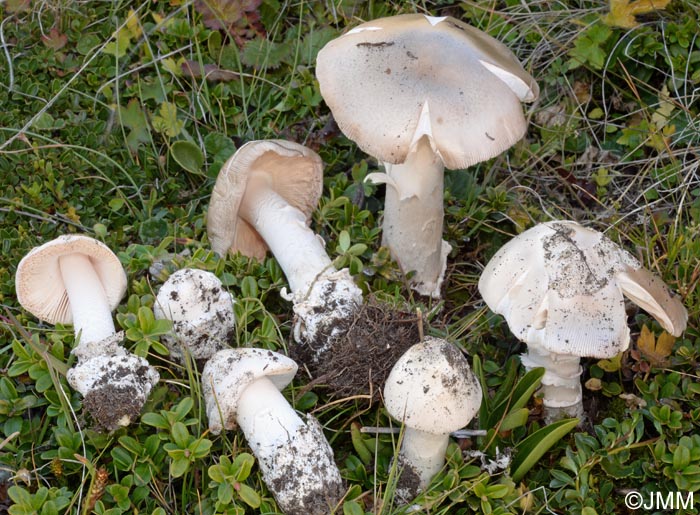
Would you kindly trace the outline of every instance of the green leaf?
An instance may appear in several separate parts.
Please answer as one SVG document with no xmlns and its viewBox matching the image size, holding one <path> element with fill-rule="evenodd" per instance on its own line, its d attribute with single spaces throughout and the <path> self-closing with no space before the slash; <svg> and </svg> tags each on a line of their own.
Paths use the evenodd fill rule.
<svg viewBox="0 0 700 515">
<path fill-rule="evenodd" d="M 184 458 L 180 458 L 176 459 L 173 459 L 170 464 L 169 470 L 171 476 L 176 478 L 181 476 L 185 474 L 189 467 L 190 463 L 188 459 Z"/>
<path fill-rule="evenodd" d="M 236 471 L 235 478 L 238 481 L 243 481 L 248 478 L 254 465 L 255 461 L 254 457 L 248 453 L 241 453 L 234 459 L 233 466 Z"/>
<path fill-rule="evenodd" d="M 511 430 L 515 428 L 524 426 L 527 422 L 529 415 L 529 410 L 526 408 L 521 408 L 517 410 L 511 410 L 503 419 L 499 427 L 499 431 L 506 431 Z"/>
<path fill-rule="evenodd" d="M 190 440 L 190 435 L 186 427 L 183 423 L 178 421 L 174 423 L 171 430 L 172 440 L 177 445 L 182 449 L 187 448 Z"/>
<path fill-rule="evenodd" d="M 185 170 L 193 174 L 202 175 L 202 169 L 204 162 L 204 155 L 197 145 L 190 141 L 182 140 L 173 143 L 170 148 L 170 153 L 173 159 Z"/>
<path fill-rule="evenodd" d="M 239 486 L 238 494 L 242 501 L 249 506 L 253 508 L 257 508 L 261 505 L 261 500 L 259 495 L 254 489 L 247 485 L 240 483 Z"/>
<path fill-rule="evenodd" d="M 349 250 L 351 243 L 350 235 L 346 230 L 342 230 L 338 237 L 338 245 L 341 252 L 345 253 Z"/>
<path fill-rule="evenodd" d="M 360 504 L 356 501 L 348 501 L 343 504 L 343 515 L 364 515 L 364 510 Z"/>
<path fill-rule="evenodd" d="M 520 442 L 516 446 L 516 453 L 511 465 L 511 476 L 514 482 L 518 482 L 537 462 L 546 452 L 562 438 L 579 424 L 579 418 L 561 420 L 540 429 Z"/>
<path fill-rule="evenodd" d="M 117 112 L 119 123 L 130 131 L 126 138 L 127 147 L 133 154 L 137 151 L 140 144 L 149 142 L 150 138 L 147 121 L 142 107 L 137 99 L 131 99 L 126 108 L 122 106 L 118 106 Z"/>
</svg>

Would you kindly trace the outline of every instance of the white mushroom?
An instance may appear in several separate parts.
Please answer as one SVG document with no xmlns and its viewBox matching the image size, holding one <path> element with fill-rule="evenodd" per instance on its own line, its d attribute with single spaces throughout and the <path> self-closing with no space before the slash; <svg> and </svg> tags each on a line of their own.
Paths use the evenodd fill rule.
<svg viewBox="0 0 700 515">
<path fill-rule="evenodd" d="M 397 488 L 397 495 L 401 501 L 407 502 L 425 488 L 444 465 L 450 433 L 467 425 L 479 410 L 482 399 L 481 388 L 462 352 L 454 345 L 442 339 L 427 337 L 421 342 L 413 346 L 398 360 L 387 379 L 384 389 L 384 401 L 390 415 L 404 424 L 404 434 L 399 456 L 399 465 L 403 467 Z"/>
<path fill-rule="evenodd" d="M 510 329 L 516 337 L 528 345 L 528 352 L 520 359 L 527 368 L 544 367 L 543 400 L 548 421 L 564 416 L 583 416 L 580 357 L 611 358 L 628 348 L 629 334 L 623 294 L 654 316 L 669 333 L 678 336 L 685 330 L 688 314 L 681 302 L 660 279 L 644 269 L 636 259 L 602 234 L 571 221 L 557 221 L 540 224 L 515 237 L 500 249 L 487 264 L 479 280 L 479 290 L 487 305 L 495 312 L 504 316 Z"/>
<path fill-rule="evenodd" d="M 77 235 L 64 235 L 33 249 L 19 263 L 15 279 L 18 300 L 22 306 L 43 321 L 55 324 L 73 324 L 77 343 L 72 352 L 78 357 L 78 364 L 67 372 L 68 383 L 85 397 L 85 404 L 100 426 L 110 430 L 128 424 L 140 411 L 153 386 L 157 383 L 159 376 L 145 359 L 128 354 L 119 344 L 123 335 L 116 332 L 111 313 L 116 307 L 126 291 L 126 275 L 117 256 L 104 244 L 87 236 Z"/>
<path fill-rule="evenodd" d="M 202 388 L 211 433 L 218 434 L 223 429 L 235 429 L 237 425 L 243 431 L 249 446 L 257 459 L 265 482 L 275 497 L 282 511 L 288 515 L 327 515 L 344 494 L 342 479 L 333 459 L 333 453 L 318 422 L 311 416 L 301 419 L 280 392 L 291 382 L 297 370 L 296 363 L 282 354 L 255 348 L 237 348 L 219 351 L 206 363 L 202 375 Z"/>
<path fill-rule="evenodd" d="M 184 268 L 173 273 L 159 289 L 154 308 L 154 314 L 157 319 L 167 319 L 173 322 L 172 333 L 163 336 L 161 340 L 168 348 L 173 359 L 180 363 L 184 363 L 183 349 L 187 349 L 194 360 L 199 363 L 203 363 L 219 350 L 229 346 L 235 327 L 235 321 L 233 308 L 234 300 L 215 274 L 207 271 L 189 268 Z"/>
<path fill-rule="evenodd" d="M 423 295 L 439 296 L 450 246 L 442 238 L 443 216 L 443 170 L 464 168 L 498 155 L 522 138 L 527 127 L 520 101 L 534 101 L 539 93 L 537 85 L 506 46 L 481 31 L 451 17 L 435 18 L 418 13 L 367 21 L 327 44 L 318 54 L 316 72 L 322 94 L 341 130 L 364 151 L 384 162 L 386 174 L 369 174 L 368 180 L 386 183 L 382 244 L 388 246 L 404 273 L 414 271 L 413 288 Z"/>
<path fill-rule="evenodd" d="M 297 342 L 315 342 L 320 334 L 328 341 L 340 328 L 337 322 L 350 319 L 362 300 L 362 292 L 355 284 L 347 269 L 336 270 L 326 252 L 323 241 L 308 227 L 311 215 L 321 196 L 323 165 L 319 156 L 304 146 L 282 140 L 251 141 L 240 148 L 224 165 L 219 173 L 212 195 L 208 213 L 207 226 L 208 237 L 214 251 L 221 255 L 238 252 L 261 260 L 269 247 L 287 277 L 297 319 L 294 332 Z M 319 356 L 327 349 L 320 347 Z"/>
</svg>

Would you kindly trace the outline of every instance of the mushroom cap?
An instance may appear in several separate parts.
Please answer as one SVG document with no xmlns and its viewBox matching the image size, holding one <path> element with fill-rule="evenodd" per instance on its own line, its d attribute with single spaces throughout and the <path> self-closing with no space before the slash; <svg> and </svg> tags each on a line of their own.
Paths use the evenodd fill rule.
<svg viewBox="0 0 700 515">
<path fill-rule="evenodd" d="M 162 341 L 170 350 L 173 358 L 182 362 L 181 345 L 186 345 L 193 358 L 197 360 L 206 360 L 219 350 L 227 347 L 235 326 L 235 318 L 233 308 L 234 299 L 214 273 L 198 269 L 187 268 L 175 271 L 159 289 L 154 306 L 154 314 L 157 319 L 167 319 L 173 322 L 172 334 L 162 336 Z"/>
<path fill-rule="evenodd" d="M 369 21 L 332 40 L 318 53 L 316 70 L 321 92 L 342 131 L 366 153 L 393 164 L 404 162 L 414 143 L 424 134 L 430 137 L 433 148 L 441 157 L 446 167 L 453 169 L 464 168 L 498 155 L 522 138 L 527 128 L 520 101 L 533 101 L 539 94 L 538 86 L 507 47 L 492 37 L 452 17 L 434 18 L 419 14 L 407 14 Z M 420 116 L 427 107 L 430 125 Z"/>
<path fill-rule="evenodd" d="M 211 357 L 204 367 L 202 374 L 202 388 L 206 406 L 210 430 L 216 435 L 223 429 L 229 430 L 236 428 L 236 421 L 238 401 L 248 385 L 260 378 L 266 377 L 281 391 L 291 382 L 298 368 L 296 362 L 281 354 L 260 348 L 233 348 L 219 351 Z"/>
<path fill-rule="evenodd" d="M 392 417 L 403 422 L 407 427 L 434 434 L 447 434 L 463 427 L 475 416 L 480 407 L 482 399 L 481 388 L 464 355 L 454 344 L 441 339 L 428 336 L 421 342 L 412 346 L 401 356 L 392 369 L 386 381 L 384 389 L 384 400 L 386 408 Z"/>
<path fill-rule="evenodd" d="M 246 256 L 263 259 L 268 249 L 267 245 L 254 228 L 247 222 L 237 215 L 250 178 L 256 176 L 306 216 L 309 224 L 312 213 L 318 204 L 322 192 L 323 182 L 323 164 L 320 157 L 310 149 L 300 144 L 283 140 L 259 140 L 246 143 L 222 166 L 213 189 L 207 215 L 207 233 L 213 250 L 223 257 L 228 252 L 234 253 L 239 252 Z"/>
<path fill-rule="evenodd" d="M 609 358 L 626 349 L 630 343 L 623 294 L 648 311 L 672 334 L 678 335 L 684 330 L 687 320 L 687 312 L 680 301 L 659 278 L 644 269 L 634 257 L 602 234 L 571 221 L 555 221 L 540 224 L 515 237 L 499 249 L 483 270 L 479 282 L 479 291 L 487 304 L 494 312 L 504 316 L 511 331 L 522 341 L 554 353 L 586 357 Z"/>
<path fill-rule="evenodd" d="M 110 309 L 115 310 L 126 291 L 127 285 L 126 274 L 117 256 L 103 243 L 88 236 L 71 234 L 61 236 L 33 249 L 23 257 L 18 265 L 15 278 L 16 291 L 18 300 L 23 307 L 41 320 L 53 324 L 73 324 L 73 319 L 70 304 L 58 260 L 63 256 L 78 253 L 88 256 L 102 284 Z"/>
</svg>

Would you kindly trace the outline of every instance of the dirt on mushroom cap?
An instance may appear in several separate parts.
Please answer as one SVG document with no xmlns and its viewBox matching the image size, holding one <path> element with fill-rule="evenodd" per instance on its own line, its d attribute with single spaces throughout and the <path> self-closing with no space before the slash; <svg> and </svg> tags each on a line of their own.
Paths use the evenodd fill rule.
<svg viewBox="0 0 700 515">
<path fill-rule="evenodd" d="M 368 394 L 372 391 L 373 400 L 378 400 L 386 378 L 397 360 L 408 348 L 419 341 L 420 336 L 416 314 L 401 311 L 370 298 L 356 312 L 352 319 L 339 322 L 344 327 L 330 327 L 318 334 L 315 342 L 290 343 L 290 357 L 297 361 L 305 364 L 316 382 L 326 386 L 330 394 L 339 398 Z M 330 350 L 324 353 L 324 358 L 319 362 L 314 362 L 315 348 L 330 345 Z M 338 336 L 331 338 L 330 344 L 328 334 L 334 330 Z"/>
</svg>

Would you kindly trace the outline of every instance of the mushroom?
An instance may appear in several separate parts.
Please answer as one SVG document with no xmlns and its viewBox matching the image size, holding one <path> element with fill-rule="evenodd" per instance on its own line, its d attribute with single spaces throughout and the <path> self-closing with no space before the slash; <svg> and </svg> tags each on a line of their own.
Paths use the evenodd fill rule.
<svg viewBox="0 0 700 515">
<path fill-rule="evenodd" d="M 173 322 L 172 332 L 162 337 L 162 341 L 170 351 L 171 357 L 178 363 L 184 363 L 183 349 L 187 349 L 195 361 L 201 365 L 217 351 L 227 347 L 234 331 L 235 321 L 233 308 L 234 300 L 215 274 L 207 271 L 189 268 L 185 268 L 174 272 L 159 289 L 154 307 L 154 314 L 157 319 L 167 319 Z"/>
<path fill-rule="evenodd" d="M 145 359 L 128 353 L 119 343 L 124 333 L 116 333 L 111 313 L 116 307 L 126 291 L 126 275 L 118 258 L 106 245 L 92 238 L 81 235 L 64 235 L 31 250 L 18 264 L 15 281 L 18 300 L 22 306 L 41 320 L 53 324 L 73 324 L 77 343 L 72 352 L 78 357 L 78 364 L 67 372 L 68 383 L 85 397 L 84 403 L 100 426 L 110 430 L 127 425 L 140 411 L 152 388 L 159 379 L 159 375 Z"/>
<path fill-rule="evenodd" d="M 630 339 L 623 295 L 647 311 L 671 334 L 679 336 L 686 327 L 688 315 L 680 299 L 671 292 L 661 279 L 642 267 L 640 262 L 601 233 L 584 227 L 573 221 L 554 221 L 537 225 L 512 239 L 497 252 L 485 267 L 479 281 L 478 288 L 487 305 L 496 313 L 503 315 L 515 336 L 528 345 L 528 352 L 520 358 L 526 368 L 545 367 L 545 374 L 542 380 L 546 421 L 552 421 L 563 416 L 583 417 L 580 357 L 610 358 L 627 349 Z"/>
<path fill-rule="evenodd" d="M 294 330 L 295 339 L 299 342 L 316 342 L 320 338 L 326 340 L 343 330 L 341 322 L 350 319 L 362 300 L 362 292 L 355 284 L 347 269 L 336 270 L 325 250 L 323 240 L 308 227 L 310 217 L 318 202 L 322 189 L 323 164 L 318 154 L 301 145 L 281 140 L 250 141 L 240 148 L 221 168 L 212 193 L 207 220 L 207 232 L 213 250 L 221 255 L 237 252 L 263 260 L 268 246 L 286 275 L 292 295 L 282 294 L 293 302 L 297 320 Z M 316 354 L 320 355 L 327 349 L 321 344 Z"/>
<path fill-rule="evenodd" d="M 506 46 L 479 30 L 451 17 L 433 17 L 420 14 L 408 14 L 368 21 L 330 42 L 318 53 L 316 70 L 321 92 L 341 130 L 364 151 L 384 162 L 386 173 L 370 173 L 366 179 L 386 184 L 382 243 L 389 248 L 405 274 L 413 270 L 412 287 L 421 294 L 439 298 L 450 245 L 442 240 L 444 168 L 461 169 L 498 155 L 523 137 L 527 125 L 519 102 L 536 100 L 539 87 Z"/>
<path fill-rule="evenodd" d="M 296 363 L 282 354 L 255 348 L 236 348 L 218 351 L 206 364 L 202 374 L 202 389 L 211 432 L 218 435 L 222 429 L 232 430 L 239 426 L 259 464 L 264 480 L 276 499 L 282 511 L 288 515 L 327 515 L 343 496 L 344 488 L 340 473 L 333 459 L 333 452 L 324 435 L 320 424 L 309 414 L 303 421 L 280 392 L 290 383 L 297 371 Z"/>
<path fill-rule="evenodd" d="M 468 424 L 479 410 L 482 399 L 481 388 L 464 355 L 454 344 L 438 338 L 426 337 L 423 341 L 410 347 L 396 363 L 389 375 L 384 388 L 384 399 L 386 408 L 390 415 L 404 424 L 405 428 L 398 460 L 402 470 L 397 487 L 397 497 L 403 502 L 407 502 L 427 487 L 431 480 L 443 467 L 450 434 Z"/>
</svg>

